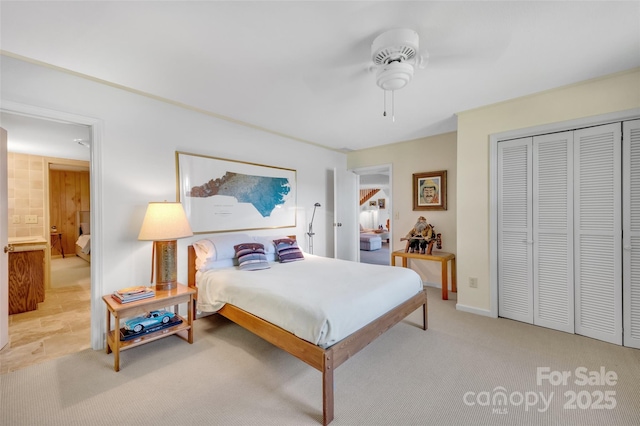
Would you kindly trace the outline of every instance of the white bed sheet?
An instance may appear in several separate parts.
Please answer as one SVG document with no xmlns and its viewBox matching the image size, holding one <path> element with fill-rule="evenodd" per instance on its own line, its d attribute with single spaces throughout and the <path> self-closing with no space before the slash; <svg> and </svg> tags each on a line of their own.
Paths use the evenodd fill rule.
<svg viewBox="0 0 640 426">
<path fill-rule="evenodd" d="M 86 254 L 90 254 L 91 247 L 90 242 L 90 235 L 88 234 L 82 234 L 84 235 L 80 235 L 76 243 L 80 248 L 82 253 Z"/>
<path fill-rule="evenodd" d="M 421 278 L 415 271 L 405 268 L 366 264 L 322 257 L 304 253 L 305 260 L 288 263 L 270 262 L 271 268 L 257 271 L 241 271 L 236 267 L 210 270 L 196 273 L 198 292 L 197 310 L 205 312 L 215 312 L 229 303 L 288 331 L 303 339 L 322 347 L 328 347 L 351 334 L 416 294 L 423 289 Z"/>
</svg>

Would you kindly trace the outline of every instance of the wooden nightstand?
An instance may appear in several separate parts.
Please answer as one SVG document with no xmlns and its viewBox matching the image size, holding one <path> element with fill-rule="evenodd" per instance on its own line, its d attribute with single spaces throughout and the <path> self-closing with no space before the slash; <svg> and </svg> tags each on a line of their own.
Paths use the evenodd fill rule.
<svg viewBox="0 0 640 426">
<path fill-rule="evenodd" d="M 109 295 L 104 295 L 103 299 L 107 306 L 106 321 L 106 354 L 114 352 L 114 370 L 119 372 L 119 356 L 121 351 L 175 334 L 193 344 L 193 331 L 194 309 L 193 299 L 196 292 L 194 289 L 178 283 L 176 288 L 169 290 L 157 291 L 154 297 L 137 301 L 121 304 Z M 187 319 L 181 317 L 182 323 L 137 337 L 131 340 L 120 341 L 120 320 L 141 315 L 154 310 L 174 305 L 174 312 L 178 314 L 178 305 L 187 302 Z M 115 320 L 115 328 L 111 330 L 111 315 Z"/>
<path fill-rule="evenodd" d="M 434 252 L 430 254 L 410 253 L 403 250 L 398 250 L 391 253 L 391 266 L 395 266 L 396 262 L 396 256 L 402 258 L 402 266 L 406 268 L 408 267 L 408 258 L 415 259 L 438 261 L 441 263 L 441 274 L 442 296 L 442 300 L 448 300 L 448 273 L 447 262 L 451 262 L 451 280 L 452 292 L 457 292 L 456 271 L 456 265 L 455 254 L 444 252 Z"/>
</svg>

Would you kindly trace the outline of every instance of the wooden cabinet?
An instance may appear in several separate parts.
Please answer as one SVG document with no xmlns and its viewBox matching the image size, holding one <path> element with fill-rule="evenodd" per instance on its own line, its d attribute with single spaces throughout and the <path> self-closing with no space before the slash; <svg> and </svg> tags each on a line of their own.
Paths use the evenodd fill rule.
<svg viewBox="0 0 640 426">
<path fill-rule="evenodd" d="M 33 247 L 14 247 L 14 251 L 9 253 L 8 263 L 9 273 L 9 315 L 30 311 L 37 309 L 37 304 L 44 301 L 44 257 L 45 247 L 39 248 L 35 246 Z"/>
</svg>

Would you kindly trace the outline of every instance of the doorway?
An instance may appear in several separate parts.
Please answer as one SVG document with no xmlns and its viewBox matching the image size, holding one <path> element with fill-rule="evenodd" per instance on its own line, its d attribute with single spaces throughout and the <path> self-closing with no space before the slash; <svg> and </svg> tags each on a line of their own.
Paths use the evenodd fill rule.
<svg viewBox="0 0 640 426">
<path fill-rule="evenodd" d="M 91 307 L 92 283 L 91 266 L 82 259 L 80 265 L 75 265 L 75 253 L 70 249 L 63 258 L 60 241 L 51 259 L 52 234 L 49 230 L 54 226 L 50 220 L 49 185 L 49 168 L 83 168 L 88 176 L 91 165 L 91 142 L 93 130 L 89 124 L 83 124 L 54 118 L 57 114 L 28 114 L 34 108 L 19 105 L 15 111 L 9 108 L 0 111 L 2 122 L 8 133 L 8 152 L 22 159 L 33 159 L 34 164 L 41 164 L 41 170 L 32 174 L 20 171 L 22 177 L 36 176 L 33 184 L 29 184 L 28 205 L 40 208 L 34 211 L 23 210 L 25 201 L 10 203 L 10 227 L 14 226 L 9 236 L 41 235 L 50 243 L 45 251 L 45 300 L 37 310 L 9 316 L 9 333 L 12 337 L 10 345 L 2 353 L 2 373 L 87 348 L 92 347 Z M 36 221 L 26 227 L 26 215 L 38 217 Z M 81 282 L 81 286 L 56 282 L 61 278 L 68 281 Z M 71 231 L 67 237 L 73 246 L 75 233 Z M 56 271 L 52 280 L 51 269 L 53 265 Z M 88 191 L 92 180 L 87 178 Z M 47 319 L 55 310 L 59 313 Z M 66 261 L 59 265 L 58 259 Z M 85 202 L 89 203 L 89 193 Z M 71 273 L 63 269 L 73 269 Z M 64 319 L 60 313 L 67 314 Z M 35 324 L 42 326 L 37 330 Z"/>
<path fill-rule="evenodd" d="M 391 226 L 392 220 L 392 168 L 391 164 L 381 165 L 354 169 L 353 172 L 359 176 L 358 185 L 358 192 L 360 196 L 358 201 L 359 221 L 360 230 L 358 243 L 360 248 L 358 260 L 363 263 L 389 265 L 392 236 L 393 231 Z"/>
</svg>

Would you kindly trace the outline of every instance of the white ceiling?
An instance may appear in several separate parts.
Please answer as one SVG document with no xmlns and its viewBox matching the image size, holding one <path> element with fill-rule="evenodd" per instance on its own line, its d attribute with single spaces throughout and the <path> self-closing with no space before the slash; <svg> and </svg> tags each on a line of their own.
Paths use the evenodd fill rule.
<svg viewBox="0 0 640 426">
<path fill-rule="evenodd" d="M 247 123 L 303 141 L 337 149 L 357 150 L 456 130 L 456 114 L 461 111 L 629 69 L 640 66 L 640 1 L 583 1 L 473 1 L 469 2 L 397 1 L 281 1 L 126 1 L 56 2 L 1 1 L 0 46 L 4 54 L 39 61 Z M 395 93 L 395 122 L 383 115 L 383 91 L 375 85 L 375 74 L 368 72 L 371 41 L 383 31 L 395 28 L 412 28 L 420 35 L 420 50 L 429 53 L 428 67 L 416 70 L 412 83 Z"/>
<path fill-rule="evenodd" d="M 35 154 L 43 156 L 77 160 L 90 161 L 90 133 L 89 126 L 48 120 L 4 112 L 0 112 L 0 126 L 6 130 L 8 135 L 8 151 L 16 153 Z M 70 169 L 67 165 L 64 169 Z"/>
</svg>

